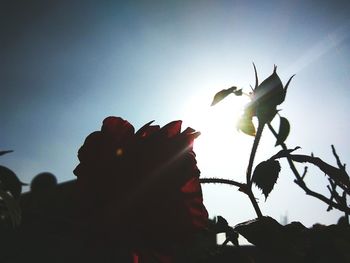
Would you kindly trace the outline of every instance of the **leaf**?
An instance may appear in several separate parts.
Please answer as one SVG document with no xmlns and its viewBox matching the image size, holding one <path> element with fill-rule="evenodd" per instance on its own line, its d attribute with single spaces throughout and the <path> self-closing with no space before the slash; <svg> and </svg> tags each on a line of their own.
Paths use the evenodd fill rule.
<svg viewBox="0 0 350 263">
<path fill-rule="evenodd" d="M 255 169 L 252 177 L 252 181 L 256 186 L 260 188 L 265 196 L 265 201 L 272 190 L 274 186 L 274 185 L 277 181 L 279 173 L 281 168 L 279 162 L 276 160 L 269 159 L 269 160 L 261 162 L 261 163 L 257 165 Z"/>
<path fill-rule="evenodd" d="M 234 227 L 234 230 L 238 232 L 239 234 L 243 236 L 251 243 L 261 248 L 274 248 L 279 247 L 284 244 L 283 227 L 274 219 L 270 217 L 263 217 L 247 221 L 239 224 Z"/>
<path fill-rule="evenodd" d="M 290 125 L 288 120 L 284 117 L 280 117 L 280 124 L 279 129 L 275 146 L 282 145 L 287 138 L 289 134 L 290 130 Z"/>
<path fill-rule="evenodd" d="M 5 155 L 5 154 L 13 152 L 13 150 L 6 150 L 4 151 L 0 151 L 0 156 Z"/>
<path fill-rule="evenodd" d="M 229 95 L 237 90 L 237 87 L 234 86 L 228 89 L 224 89 L 215 94 L 214 98 L 211 104 L 211 106 L 213 106 L 222 100 Z"/>
<path fill-rule="evenodd" d="M 240 119 L 238 123 L 237 128 L 246 134 L 251 136 L 255 136 L 256 132 L 255 126 L 254 125 L 252 121 L 252 117 L 251 117 L 244 115 L 240 118 Z"/>
</svg>

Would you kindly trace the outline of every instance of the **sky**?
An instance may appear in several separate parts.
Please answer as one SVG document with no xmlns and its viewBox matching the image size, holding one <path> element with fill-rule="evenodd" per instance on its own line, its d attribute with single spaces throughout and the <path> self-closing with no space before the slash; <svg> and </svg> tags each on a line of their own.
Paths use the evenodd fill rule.
<svg viewBox="0 0 350 263">
<path fill-rule="evenodd" d="M 243 182 L 253 138 L 237 131 L 235 124 L 248 99 L 232 96 L 215 107 L 209 107 L 215 92 L 234 85 L 248 92 L 254 83 L 253 61 L 256 65 L 260 81 L 272 74 L 274 63 L 278 66 L 277 71 L 284 85 L 292 74 L 296 74 L 289 87 L 286 100 L 280 107 L 282 116 L 288 118 L 291 124 L 291 132 L 286 142 L 289 148 L 301 147 L 298 153 L 313 154 L 336 166 L 330 145 L 334 144 L 343 162 L 350 160 L 350 150 L 348 146 L 350 82 L 350 1 L 327 1 L 296 0 L 292 1 L 191 1 L 50 1 L 0 0 L 0 150 L 14 150 L 14 152 L 0 157 L 0 164 L 11 168 L 23 182 L 29 183 L 36 174 L 46 171 L 55 174 L 60 182 L 74 179 L 73 170 L 78 163 L 77 152 L 88 134 L 100 129 L 104 117 L 114 115 L 126 119 L 137 129 L 151 120 L 162 126 L 173 120 L 183 120 L 183 129 L 189 126 L 203 133 L 194 144 L 201 177 L 221 177 Z M 282 169 L 276 185 L 266 201 L 258 189 L 254 189 L 263 213 L 279 220 L 286 215 L 289 221 L 300 221 L 308 227 L 317 222 L 328 224 L 336 223 L 342 214 L 336 211 L 326 212 L 327 206 L 314 198 L 307 196 L 295 183 L 286 162 L 282 161 Z M 248 199 L 235 188 L 223 185 L 203 185 L 204 201 L 211 217 L 222 214 L 232 225 L 254 218 L 255 212 Z M 259 147 L 255 164 L 268 158 L 281 149 L 274 147 L 274 138 L 266 128 Z M 305 179 L 308 186 L 328 196 L 324 174 L 316 169 L 311 169 Z M 272 124 L 278 128 L 277 118 Z"/>
</svg>

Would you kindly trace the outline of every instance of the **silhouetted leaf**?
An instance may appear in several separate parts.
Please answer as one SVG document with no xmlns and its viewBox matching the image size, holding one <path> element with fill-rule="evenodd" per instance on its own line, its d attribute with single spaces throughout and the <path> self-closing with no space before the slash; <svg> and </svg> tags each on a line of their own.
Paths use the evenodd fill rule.
<svg viewBox="0 0 350 263">
<path fill-rule="evenodd" d="M 238 123 L 237 128 L 246 134 L 251 136 L 255 136 L 256 132 L 256 130 L 251 117 L 244 115 L 240 118 L 240 119 Z"/>
<path fill-rule="evenodd" d="M 0 151 L 0 156 L 5 155 L 5 154 L 13 152 L 13 150 L 6 150 L 4 151 Z"/>
<path fill-rule="evenodd" d="M 280 124 L 279 129 L 275 146 L 281 145 L 287 138 L 289 134 L 290 130 L 290 126 L 289 122 L 286 118 L 282 117 L 280 117 Z"/>
<path fill-rule="evenodd" d="M 277 182 L 278 176 L 281 168 L 279 162 L 276 160 L 269 159 L 271 160 L 264 161 L 257 165 L 255 169 L 252 177 L 252 181 L 256 186 L 260 188 L 265 196 L 265 200 L 266 199 L 273 188 L 275 183 Z"/>
<path fill-rule="evenodd" d="M 213 106 L 222 100 L 229 95 L 237 90 L 237 87 L 233 87 L 235 86 L 232 87 L 228 89 L 224 89 L 215 94 L 214 98 L 211 104 L 211 106 Z"/>
<path fill-rule="evenodd" d="M 234 229 L 236 231 L 241 235 L 245 237 L 249 242 L 259 247 L 263 248 L 281 246 L 283 243 L 283 227 L 277 221 L 270 217 L 262 217 L 256 219 L 241 223 L 235 226 Z"/>
</svg>

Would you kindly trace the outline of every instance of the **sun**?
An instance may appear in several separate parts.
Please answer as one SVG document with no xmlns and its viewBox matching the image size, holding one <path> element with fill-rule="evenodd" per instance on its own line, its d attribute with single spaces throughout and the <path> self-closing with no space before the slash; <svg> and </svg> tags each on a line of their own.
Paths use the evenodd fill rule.
<svg viewBox="0 0 350 263">
<path fill-rule="evenodd" d="M 200 96 L 196 95 L 194 99 L 188 101 L 183 119 L 184 123 L 184 128 L 189 126 L 202 133 L 195 141 L 194 148 L 197 158 L 198 164 L 202 172 L 205 171 L 206 175 L 217 177 L 219 172 L 220 177 L 226 177 L 225 174 L 232 174 L 232 170 L 239 167 L 232 167 L 233 161 L 247 156 L 245 151 L 249 151 L 251 143 L 253 137 L 244 134 L 238 131 L 236 125 L 244 110 L 244 107 L 250 99 L 248 97 L 231 95 L 226 98 L 215 106 L 210 106 L 213 97 L 215 92 L 212 94 L 207 94 Z M 246 162 L 240 162 L 245 166 Z"/>
</svg>

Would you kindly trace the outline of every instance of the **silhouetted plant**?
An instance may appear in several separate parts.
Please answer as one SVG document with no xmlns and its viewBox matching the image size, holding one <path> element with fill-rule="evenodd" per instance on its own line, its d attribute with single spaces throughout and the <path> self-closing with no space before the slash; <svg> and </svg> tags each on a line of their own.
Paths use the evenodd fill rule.
<svg viewBox="0 0 350 263">
<path fill-rule="evenodd" d="M 344 165 L 340 160 L 333 145 L 332 150 L 338 167 L 335 167 L 312 155 L 293 154 L 300 146 L 290 150 L 285 143 L 290 131 L 290 125 L 287 119 L 279 114 L 277 107 L 285 100 L 287 89 L 294 75 L 289 79 L 284 87 L 276 71 L 277 67 L 275 66 L 272 74 L 259 85 L 256 68 L 253 63 L 256 83 L 252 92 L 248 94 L 234 86 L 228 89 L 222 90 L 215 94 L 212 106 L 218 103 L 231 94 L 238 96 L 247 95 L 252 99 L 246 107 L 236 127 L 246 135 L 255 136 L 250 155 L 246 173 L 246 183 L 238 182 L 234 180 L 215 178 L 202 178 L 200 183 L 219 183 L 232 185 L 238 187 L 240 191 L 248 196 L 257 215 L 257 219 L 251 220 L 237 225 L 232 229 L 247 238 L 250 242 L 275 254 L 283 254 L 290 255 L 286 262 L 314 262 L 317 257 L 313 249 L 320 249 L 324 251 L 330 251 L 323 260 L 335 259 L 342 262 L 350 259 L 350 254 L 346 252 L 349 247 L 349 216 L 350 208 L 347 203 L 350 193 L 350 181 Z M 328 204 L 328 210 L 337 209 L 345 214 L 339 226 L 323 228 L 316 227 L 308 229 L 298 222 L 283 226 L 270 217 L 263 216 L 252 190 L 253 183 L 260 189 L 267 199 L 277 181 L 281 168 L 279 161 L 282 158 L 286 158 L 295 177 L 294 182 L 308 194 Z M 295 166 L 294 162 L 313 164 L 319 168 L 327 176 L 329 183 L 327 187 L 330 193 L 330 198 L 312 190 L 306 185 L 304 178 L 307 172 L 307 166 L 301 175 Z M 255 155 L 265 126 L 267 126 L 276 139 L 275 146 L 281 146 L 282 150 L 258 164 L 253 168 Z M 280 118 L 278 133 L 273 127 L 271 122 L 277 114 Z M 253 118 L 257 118 L 257 129 L 253 122 Z M 230 240 L 228 236 L 224 244 Z M 339 242 L 338 246 L 334 246 L 335 242 Z M 334 240 L 339 237 L 338 241 Z"/>
<path fill-rule="evenodd" d="M 249 94 L 243 93 L 242 89 L 237 89 L 237 87 L 233 87 L 221 91 L 216 94 L 213 99 L 212 106 L 221 101 L 230 94 L 234 94 L 239 97 L 244 94 L 249 96 L 251 100 L 245 108 L 244 112 L 238 123 L 237 128 L 246 134 L 255 137 L 250 156 L 246 174 L 246 182 L 242 183 L 231 180 L 223 180 L 215 178 L 209 178 L 201 179 L 201 183 L 226 183 L 238 186 L 240 190 L 248 196 L 253 206 L 258 217 L 262 217 L 262 213 L 252 191 L 252 185 L 253 183 L 259 187 L 267 198 L 277 180 L 280 169 L 280 165 L 278 160 L 268 160 L 261 163 L 253 170 L 253 166 L 255 157 L 258 147 L 265 125 L 269 125 L 278 112 L 277 107 L 285 100 L 287 89 L 294 75 L 290 78 L 284 88 L 276 71 L 277 67 L 275 66 L 272 74 L 259 85 L 258 77 L 255 65 L 253 63 L 255 75 L 255 86 Z M 280 126 L 277 138 L 276 145 L 281 145 L 287 137 L 289 133 L 289 123 L 287 119 L 280 116 Z M 252 117 L 256 117 L 258 121 L 258 126 L 256 129 Z"/>
</svg>

